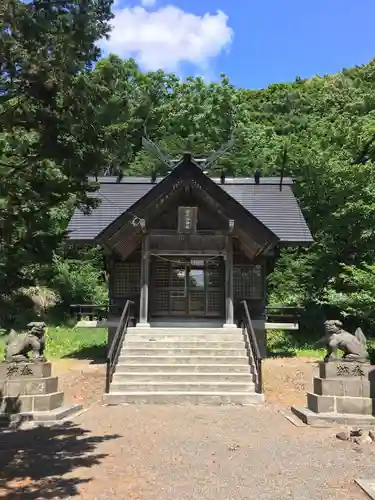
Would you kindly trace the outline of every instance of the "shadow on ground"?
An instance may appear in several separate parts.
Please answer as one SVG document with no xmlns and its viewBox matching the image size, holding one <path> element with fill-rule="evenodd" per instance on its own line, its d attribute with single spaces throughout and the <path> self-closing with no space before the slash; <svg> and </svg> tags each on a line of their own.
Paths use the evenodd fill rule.
<svg viewBox="0 0 375 500">
<path fill-rule="evenodd" d="M 107 350 L 107 344 L 102 344 L 98 345 L 83 347 L 80 349 L 70 353 L 64 356 L 64 359 L 68 358 L 73 359 L 86 360 L 90 360 L 90 364 L 103 364 L 106 362 Z"/>
<path fill-rule="evenodd" d="M 274 358 L 281 358 L 279 357 L 287 358 L 296 357 L 297 355 L 296 351 L 292 350 L 283 350 L 273 349 L 273 350 L 269 352 L 267 357 Z"/>
<path fill-rule="evenodd" d="M 3 416 L 3 418 L 7 418 L 12 414 L 17 413 L 21 411 L 21 404 L 19 398 L 20 397 L 5 397 L 5 396 L 2 390 L 0 388 L 0 407 L 1 413 Z"/>
<path fill-rule="evenodd" d="M 63 499 L 79 495 L 78 489 L 80 485 L 90 482 L 91 479 L 76 477 L 63 477 L 78 468 L 88 468 L 100 463 L 107 455 L 105 454 L 93 453 L 98 444 L 104 441 L 120 438 L 120 435 L 93 436 L 87 431 L 72 424 L 66 424 L 50 427 L 41 427 L 0 432 L 0 499 L 5 500 L 16 500 Z"/>
</svg>

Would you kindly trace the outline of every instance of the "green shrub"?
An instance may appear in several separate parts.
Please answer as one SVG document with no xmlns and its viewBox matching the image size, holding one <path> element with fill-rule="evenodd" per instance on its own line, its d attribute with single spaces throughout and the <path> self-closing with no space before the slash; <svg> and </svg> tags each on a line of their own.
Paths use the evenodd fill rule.
<svg viewBox="0 0 375 500">
<path fill-rule="evenodd" d="M 268 330 L 267 335 L 267 343 L 269 351 L 273 352 L 280 351 L 288 351 L 294 348 L 294 344 L 292 336 L 289 331 L 281 330 Z"/>
<path fill-rule="evenodd" d="M 337 278 L 331 280 L 325 290 L 324 298 L 322 303 L 335 307 L 343 317 L 351 317 L 363 322 L 367 325 L 375 325 L 375 266 L 363 264 L 362 266 L 351 266 L 341 265 L 342 271 Z"/>
<path fill-rule="evenodd" d="M 108 303 L 108 290 L 101 270 L 89 261 L 67 260 L 57 257 L 54 262 L 54 275 L 51 282 L 52 287 L 60 296 L 61 302 L 65 309 L 72 303 L 88 303 L 101 305 Z"/>
</svg>

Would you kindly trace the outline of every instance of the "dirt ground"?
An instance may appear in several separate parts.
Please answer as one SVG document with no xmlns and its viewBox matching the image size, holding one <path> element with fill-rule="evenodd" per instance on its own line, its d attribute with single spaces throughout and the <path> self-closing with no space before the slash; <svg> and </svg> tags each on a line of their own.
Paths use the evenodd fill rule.
<svg viewBox="0 0 375 500">
<path fill-rule="evenodd" d="M 317 359 L 311 358 L 294 357 L 296 358 L 271 358 L 264 361 L 263 372 L 266 402 L 279 408 L 288 408 L 293 404 L 305 406 L 306 400 L 306 392 L 311 390 L 313 377 L 317 364 Z M 105 364 L 94 364 L 86 360 L 59 360 L 53 362 L 53 373 L 59 377 L 59 383 L 61 388 L 65 393 L 66 400 L 73 403 L 81 403 L 87 408 L 100 400 L 104 392 L 105 384 Z"/>
<path fill-rule="evenodd" d="M 293 358 L 272 358 L 265 360 L 263 368 L 263 375 L 265 395 L 267 403 L 272 404 L 279 408 L 288 408 L 292 405 L 296 405 L 304 407 L 306 404 L 306 392 L 312 390 L 313 378 L 317 372 L 317 358 L 312 358 L 297 357 Z"/>
<path fill-rule="evenodd" d="M 312 500 L 365 500 L 366 496 L 354 483 L 354 478 L 373 478 L 375 449 L 372 445 L 366 449 L 335 439 L 335 430 L 295 426 L 277 410 L 287 409 L 292 404 L 305 405 L 306 391 L 310 389 L 317 360 L 306 358 L 267 359 L 264 364 L 264 379 L 267 404 L 263 406 L 238 407 L 229 405 L 221 407 L 191 406 L 188 412 L 184 406 L 158 405 L 135 405 L 106 407 L 101 404 L 105 379 L 105 365 L 77 360 L 53 361 L 53 373 L 59 376 L 60 389 L 65 392 L 66 401 L 82 403 L 88 411 L 76 416 L 73 423 L 50 427 L 41 427 L 0 434 L 0 500 L 45 500 L 49 499 L 116 500 L 263 500 L 285 499 Z"/>
<path fill-rule="evenodd" d="M 57 360 L 52 362 L 52 376 L 59 376 L 59 390 L 64 391 L 66 401 L 70 403 L 78 403 L 83 404 L 86 409 L 94 404 L 100 402 L 105 391 L 105 378 L 106 366 L 104 363 L 100 364 L 94 363 L 89 360 L 63 359 L 65 360 Z"/>
</svg>

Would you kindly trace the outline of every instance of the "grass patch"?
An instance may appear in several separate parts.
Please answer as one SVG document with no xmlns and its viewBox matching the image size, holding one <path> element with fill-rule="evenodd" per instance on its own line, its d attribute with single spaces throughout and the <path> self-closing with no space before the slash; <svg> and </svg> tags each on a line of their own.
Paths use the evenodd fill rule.
<svg viewBox="0 0 375 500">
<path fill-rule="evenodd" d="M 297 356 L 306 357 L 319 358 L 323 359 L 326 353 L 326 349 L 318 349 L 311 347 L 306 347 L 304 348 L 300 348 L 296 349 L 296 354 Z"/>
<path fill-rule="evenodd" d="M 269 350 L 269 357 L 275 357 L 279 358 L 284 357 L 284 358 L 293 357 L 308 357 L 312 358 L 323 359 L 325 355 L 326 351 L 323 349 L 315 349 L 312 347 L 307 346 L 302 348 L 292 348 L 290 347 L 286 349 L 277 349 Z"/>
<path fill-rule="evenodd" d="M 295 356 L 323 359 L 326 353 L 326 349 L 316 347 L 316 339 L 313 338 L 309 339 L 309 336 L 304 333 L 292 331 L 270 330 L 267 335 L 268 347 L 270 357 L 297 357 Z M 370 337 L 367 342 L 370 358 L 372 363 L 375 363 L 375 339 Z"/>
<path fill-rule="evenodd" d="M 106 354 L 107 336 L 107 329 L 97 328 L 73 328 L 62 326 L 50 326 L 47 331 L 46 352 L 46 357 L 50 360 L 64 358 L 91 359 L 104 360 Z M 6 337 L 0 337 L 0 356 L 3 360 Z"/>
</svg>

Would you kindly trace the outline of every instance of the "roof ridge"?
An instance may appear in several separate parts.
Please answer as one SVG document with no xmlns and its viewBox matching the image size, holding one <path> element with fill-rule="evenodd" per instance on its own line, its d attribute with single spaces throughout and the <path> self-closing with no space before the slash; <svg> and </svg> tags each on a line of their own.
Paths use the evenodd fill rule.
<svg viewBox="0 0 375 500">
<path fill-rule="evenodd" d="M 144 184 L 155 185 L 162 181 L 166 177 L 157 177 L 154 183 L 150 177 L 140 176 L 124 176 L 119 182 L 117 176 L 102 176 L 97 178 L 98 184 Z M 247 177 L 226 177 L 225 180 L 224 185 L 228 184 L 233 185 L 255 185 L 255 181 L 253 177 Z M 278 186 L 280 183 L 280 176 L 269 176 L 267 177 L 261 177 L 259 186 L 270 185 Z M 293 185 L 295 181 L 292 177 L 283 177 L 283 185 L 288 186 Z M 221 181 L 220 177 L 212 176 L 207 176 L 208 178 L 216 183 L 221 185 Z M 94 176 L 88 178 L 95 180 Z"/>
</svg>

